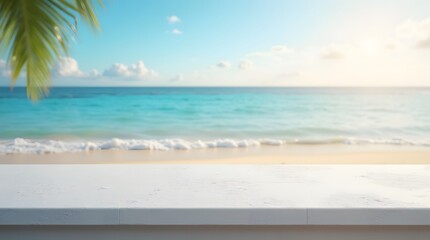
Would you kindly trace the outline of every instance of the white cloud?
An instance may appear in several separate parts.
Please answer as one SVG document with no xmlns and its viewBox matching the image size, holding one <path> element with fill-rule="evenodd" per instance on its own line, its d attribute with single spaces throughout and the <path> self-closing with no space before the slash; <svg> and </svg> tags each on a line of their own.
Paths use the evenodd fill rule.
<svg viewBox="0 0 430 240">
<path fill-rule="evenodd" d="M 57 76 L 62 77 L 84 77 L 85 75 L 79 68 L 78 63 L 76 60 L 70 57 L 60 57 L 57 63 L 54 67 L 54 71 Z"/>
<path fill-rule="evenodd" d="M 153 78 L 157 77 L 156 72 L 147 68 L 143 61 L 139 61 L 135 64 L 127 65 L 120 63 L 113 64 L 111 67 L 103 71 L 103 73 L 96 69 L 92 69 L 92 70 L 86 73 L 79 69 L 78 62 L 74 59 L 70 57 L 60 57 L 59 61 L 54 67 L 54 73 L 59 77 L 86 78 L 109 77 L 113 78 L 118 77 L 133 79 L 140 79 Z"/>
<path fill-rule="evenodd" d="M 219 68 L 226 69 L 231 67 L 231 63 L 229 61 L 223 60 L 224 61 L 220 61 L 216 66 Z"/>
<path fill-rule="evenodd" d="M 300 76 L 300 72 L 296 71 L 291 72 L 282 73 L 278 76 L 279 78 L 279 80 L 284 81 L 288 81 L 299 77 Z"/>
<path fill-rule="evenodd" d="M 178 29 L 174 28 L 176 29 L 174 29 L 170 32 L 175 35 L 181 35 L 184 33 Z"/>
<path fill-rule="evenodd" d="M 284 45 L 273 45 L 270 50 L 263 51 L 259 51 L 248 54 L 247 56 L 250 57 L 256 56 L 257 57 L 267 57 L 282 56 L 289 53 L 293 52 L 293 50 Z"/>
<path fill-rule="evenodd" d="M 346 57 L 345 49 L 343 47 L 336 45 L 329 45 L 331 46 L 324 47 L 321 52 L 321 55 L 320 55 L 322 59 L 335 60 L 342 59 Z"/>
<path fill-rule="evenodd" d="M 183 81 L 184 80 L 184 76 L 181 74 L 179 74 L 177 75 L 170 80 L 174 82 L 180 81 Z"/>
<path fill-rule="evenodd" d="M 172 15 L 173 16 L 168 16 L 167 19 L 168 23 L 173 24 L 180 22 L 181 20 L 178 16 Z"/>
<path fill-rule="evenodd" d="M 129 65 L 129 66 L 125 64 L 119 63 L 114 64 L 103 72 L 103 76 L 108 77 L 119 77 L 133 79 L 142 79 L 153 78 L 157 77 L 157 75 L 155 71 L 149 69 L 145 66 L 144 62 L 140 60 L 137 63 Z"/>
<path fill-rule="evenodd" d="M 253 67 L 253 62 L 249 60 L 248 60 L 244 59 L 246 60 L 241 60 L 239 63 L 238 68 L 244 70 L 252 69 Z"/>
<path fill-rule="evenodd" d="M 274 53 L 287 53 L 292 51 L 284 45 L 274 45 L 276 46 L 272 46 L 271 51 Z"/>
<path fill-rule="evenodd" d="M 7 65 L 6 61 L 2 59 L 0 59 L 0 78 L 10 78 L 11 76 L 11 72 L 10 68 Z"/>
<path fill-rule="evenodd" d="M 80 69 L 77 61 L 70 57 L 61 57 L 58 62 L 54 65 L 52 72 L 54 77 L 53 86 L 98 86 L 102 85 L 115 86 L 129 86 L 145 84 L 147 83 L 144 81 L 120 81 L 123 80 L 141 80 L 160 79 L 158 73 L 153 70 L 146 67 L 143 61 L 139 61 L 134 64 L 128 65 L 120 63 L 114 64 L 109 68 L 101 72 L 96 69 L 92 69 L 91 71 L 85 72 Z M 7 64 L 3 59 L 0 59 L 0 79 L 2 80 L 10 77 L 10 69 Z M 177 80 L 182 80 L 182 75 L 178 75 Z M 2 85 L 6 84 L 0 81 L 1 86 Z M 25 76 L 25 71 L 21 75 Z M 96 81 L 88 81 L 90 80 L 98 80 Z M 23 82 L 17 84 L 25 84 Z"/>
<path fill-rule="evenodd" d="M 408 20 L 404 22 L 397 27 L 396 32 L 398 38 L 403 40 L 414 47 L 419 48 L 430 48 L 430 18 L 420 21 L 412 20 Z"/>
<path fill-rule="evenodd" d="M 102 75 L 100 71 L 96 69 L 92 69 L 89 73 L 88 76 L 94 78 L 98 77 Z"/>
<path fill-rule="evenodd" d="M 85 72 L 80 69 L 77 60 L 71 57 L 60 57 L 58 61 L 54 66 L 53 71 L 55 76 L 61 78 L 96 78 L 101 76 L 101 74 L 97 69 L 93 69 L 89 72 Z"/>
<path fill-rule="evenodd" d="M 399 40 L 393 39 L 392 38 L 387 40 L 384 43 L 384 45 L 385 49 L 390 50 L 396 50 L 400 48 L 402 44 L 398 41 Z"/>
<path fill-rule="evenodd" d="M 419 48 L 426 48 L 424 49 L 430 48 L 430 36 L 426 37 L 428 38 L 420 39 L 421 40 L 417 42 L 416 47 Z"/>
</svg>

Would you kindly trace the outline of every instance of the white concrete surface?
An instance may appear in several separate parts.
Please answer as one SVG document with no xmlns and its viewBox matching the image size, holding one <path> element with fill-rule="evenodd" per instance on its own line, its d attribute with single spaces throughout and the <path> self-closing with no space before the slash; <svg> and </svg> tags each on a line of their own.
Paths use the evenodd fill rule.
<svg viewBox="0 0 430 240">
<path fill-rule="evenodd" d="M 0 165 L 0 225 L 180 225 L 430 225 L 430 166 L 422 165 L 247 165 L 131 165 Z"/>
</svg>

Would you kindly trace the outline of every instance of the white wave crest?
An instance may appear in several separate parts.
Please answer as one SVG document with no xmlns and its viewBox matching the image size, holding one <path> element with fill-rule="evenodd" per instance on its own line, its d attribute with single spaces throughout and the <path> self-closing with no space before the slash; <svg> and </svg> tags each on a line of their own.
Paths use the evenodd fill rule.
<svg viewBox="0 0 430 240">
<path fill-rule="evenodd" d="M 41 154 L 50 153 L 76 152 L 117 149 L 122 150 L 158 150 L 162 151 L 173 150 L 185 150 L 215 148 L 235 148 L 258 147 L 264 145 L 276 146 L 297 144 L 298 145 L 321 144 L 340 144 L 363 145 L 372 145 L 376 144 L 395 145 L 430 146 L 430 141 L 412 141 L 399 138 L 389 139 L 370 139 L 348 138 L 337 138 L 322 140 L 300 140 L 296 139 L 292 140 L 272 139 L 241 139 L 243 140 L 227 139 L 204 140 L 190 141 L 179 139 L 146 140 L 136 139 L 122 139 L 114 138 L 110 140 L 102 140 L 74 142 L 53 140 L 34 140 L 19 138 L 11 140 L 0 141 L 0 154 L 33 153 Z"/>
</svg>

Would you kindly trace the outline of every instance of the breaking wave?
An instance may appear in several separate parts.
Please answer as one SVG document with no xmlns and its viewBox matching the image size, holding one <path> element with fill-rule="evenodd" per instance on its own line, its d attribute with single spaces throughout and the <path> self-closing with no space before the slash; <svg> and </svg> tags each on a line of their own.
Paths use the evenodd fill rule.
<svg viewBox="0 0 430 240">
<path fill-rule="evenodd" d="M 430 146 L 430 141 L 412 141 L 400 138 L 384 139 L 337 138 L 321 140 L 302 140 L 296 139 L 292 140 L 278 139 L 241 139 L 243 140 L 231 139 L 199 140 L 191 141 L 180 139 L 145 140 L 139 139 L 123 139 L 115 138 L 108 140 L 82 141 L 37 140 L 18 138 L 11 140 L 6 140 L 0 141 L 0 154 L 34 153 L 38 154 L 55 153 L 93 151 L 106 150 L 150 150 L 154 151 L 185 150 L 199 149 L 220 148 L 235 148 L 258 147 L 266 145 L 272 146 L 291 145 L 309 145 L 332 144 L 367 145 L 398 145 L 421 146 Z"/>
</svg>

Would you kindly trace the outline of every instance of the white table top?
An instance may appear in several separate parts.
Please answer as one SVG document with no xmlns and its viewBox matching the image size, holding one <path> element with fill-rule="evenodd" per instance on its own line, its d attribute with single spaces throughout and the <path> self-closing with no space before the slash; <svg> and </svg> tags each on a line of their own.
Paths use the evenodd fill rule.
<svg viewBox="0 0 430 240">
<path fill-rule="evenodd" d="M 137 164 L 119 165 L 101 165 L 0 165 L 0 225 L 23 224 L 66 224 L 93 225 L 116 224 L 177 225 L 241 225 L 245 224 L 264 225 L 375 225 L 430 225 L 430 165 L 141 165 Z"/>
</svg>

